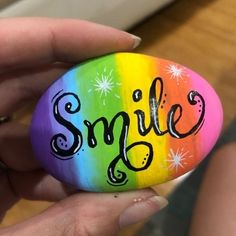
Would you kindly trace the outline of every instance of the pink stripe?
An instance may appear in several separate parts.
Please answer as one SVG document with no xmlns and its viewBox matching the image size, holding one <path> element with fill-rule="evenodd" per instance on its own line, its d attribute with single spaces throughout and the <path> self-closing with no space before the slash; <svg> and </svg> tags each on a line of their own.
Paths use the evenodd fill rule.
<svg viewBox="0 0 236 236">
<path fill-rule="evenodd" d="M 220 134 L 222 128 L 223 120 L 223 112 L 222 105 L 218 96 L 208 82 L 203 79 L 196 73 L 188 69 L 187 70 L 189 75 L 192 80 L 193 89 L 196 89 L 203 97 L 205 101 L 205 120 L 203 125 L 199 133 L 201 133 L 201 139 L 200 144 L 201 142 L 202 148 L 201 146 L 203 158 L 209 153 L 211 149 L 215 144 Z"/>
</svg>

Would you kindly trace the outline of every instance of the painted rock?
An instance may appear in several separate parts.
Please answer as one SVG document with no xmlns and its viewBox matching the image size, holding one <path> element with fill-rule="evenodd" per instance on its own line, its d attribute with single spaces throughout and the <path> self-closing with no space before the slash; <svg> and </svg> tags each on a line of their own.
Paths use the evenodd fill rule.
<svg viewBox="0 0 236 236">
<path fill-rule="evenodd" d="M 208 83 L 197 74 L 191 70 L 174 62 L 138 54 L 128 53 L 116 53 L 87 61 L 73 68 L 58 80 L 52 84 L 39 101 L 33 116 L 31 128 L 32 145 L 36 156 L 48 172 L 61 181 L 74 185 L 81 189 L 91 191 L 122 191 L 143 188 L 161 183 L 176 178 L 192 169 L 207 155 L 214 145 L 219 135 L 222 124 L 222 108 L 218 97 Z"/>
</svg>

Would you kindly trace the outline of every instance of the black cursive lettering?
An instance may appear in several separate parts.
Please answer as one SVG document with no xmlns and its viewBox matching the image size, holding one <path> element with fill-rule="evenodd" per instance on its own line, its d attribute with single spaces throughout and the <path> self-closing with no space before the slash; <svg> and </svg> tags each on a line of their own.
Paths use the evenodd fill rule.
<svg viewBox="0 0 236 236">
<path fill-rule="evenodd" d="M 82 145 L 82 139 L 83 141 L 82 135 L 79 129 L 78 129 L 69 121 L 64 118 L 63 117 L 60 111 L 59 105 L 62 101 L 64 98 L 66 102 L 64 106 L 64 110 L 69 114 L 74 114 L 80 111 L 80 101 L 77 95 L 73 93 L 67 92 L 69 93 L 64 93 L 56 98 L 56 99 L 53 105 L 53 113 L 55 118 L 57 122 L 63 126 L 72 134 L 73 138 L 73 142 L 71 146 L 67 147 L 68 145 L 67 138 L 64 134 L 60 133 L 53 136 L 50 143 L 52 152 L 56 157 L 63 160 L 67 160 L 74 157 L 73 156 L 73 155 L 78 152 Z M 76 104 L 74 109 L 72 106 L 72 101 L 66 101 L 71 99 L 73 99 Z"/>
<path fill-rule="evenodd" d="M 109 180 L 108 182 L 112 185 L 123 185 L 128 181 L 126 173 L 120 170 L 117 170 L 117 176 L 116 173 L 116 167 L 119 161 L 123 162 L 127 168 L 133 171 L 140 171 L 148 168 L 152 161 L 153 155 L 153 149 L 151 144 L 147 142 L 142 141 L 133 143 L 127 147 L 127 142 L 128 132 L 130 124 L 130 118 L 126 112 L 118 112 L 114 117 L 109 124 L 106 118 L 102 117 L 98 119 L 93 123 L 92 123 L 86 119 L 84 122 L 88 129 L 88 137 L 87 141 L 89 146 L 93 149 L 97 144 L 97 142 L 94 131 L 95 127 L 98 123 L 102 123 L 104 128 L 104 142 L 109 145 L 113 144 L 114 140 L 114 127 L 118 119 L 122 119 L 122 126 L 119 139 L 119 153 L 110 164 L 107 172 Z M 140 167 L 136 167 L 132 165 L 128 157 L 127 152 L 133 148 L 140 145 L 147 146 L 148 152 L 145 156 L 147 160 L 144 166 Z"/>
<path fill-rule="evenodd" d="M 138 120 L 138 130 L 140 134 L 144 136 L 148 134 L 153 127 L 153 129 L 157 136 L 163 135 L 168 132 L 168 130 L 162 131 L 161 131 L 159 123 L 158 109 L 161 103 L 162 98 L 163 94 L 163 83 L 162 79 L 158 77 L 153 80 L 150 90 L 149 94 L 149 98 L 150 118 L 150 123 L 148 127 L 146 129 L 145 120 L 145 112 L 139 109 L 134 112 L 137 116 Z M 157 81 L 159 84 L 159 95 L 157 99 L 157 96 L 156 89 L 157 85 Z M 133 100 L 136 102 L 140 100 L 135 100 L 134 97 L 134 93 L 133 96 Z M 137 90 L 133 91 L 136 92 L 136 91 Z"/>
<path fill-rule="evenodd" d="M 148 168 L 151 164 L 154 156 L 152 144 L 145 141 L 138 141 L 131 144 L 127 144 L 130 126 L 130 116 L 124 111 L 120 111 L 114 115 L 110 122 L 108 121 L 106 117 L 100 117 L 93 122 L 85 119 L 83 122 L 86 127 L 88 132 L 87 137 L 87 141 L 89 148 L 94 148 L 99 144 L 97 140 L 95 129 L 98 125 L 102 125 L 103 129 L 103 140 L 106 145 L 113 145 L 115 140 L 117 137 L 118 145 L 117 153 L 110 163 L 107 168 L 107 174 L 108 178 L 107 182 L 111 185 L 118 186 L 125 185 L 128 181 L 127 173 L 119 168 L 121 162 L 127 169 L 135 172 L 142 171 Z M 153 81 L 150 87 L 148 104 L 149 108 L 149 116 L 150 120 L 147 126 L 146 121 L 145 112 L 140 109 L 135 110 L 134 113 L 137 118 L 137 130 L 141 137 L 146 136 L 152 129 L 157 136 L 169 135 L 178 139 L 182 139 L 190 135 L 195 135 L 201 128 L 204 123 L 205 109 L 205 102 L 201 94 L 196 91 L 190 91 L 187 96 L 188 103 L 192 106 L 198 104 L 201 109 L 199 109 L 200 114 L 197 120 L 187 132 L 181 132 L 177 129 L 177 125 L 181 120 L 183 113 L 183 107 L 179 104 L 173 104 L 167 114 L 166 121 L 166 127 L 164 131 L 160 126 L 159 117 L 159 109 L 162 109 L 166 100 L 161 100 L 168 95 L 164 93 L 164 84 L 162 78 L 158 77 L 153 80 Z M 50 143 L 52 154 L 56 157 L 62 160 L 66 160 L 72 158 L 81 148 L 83 141 L 83 136 L 80 130 L 65 117 L 68 115 L 78 114 L 80 110 L 80 100 L 77 94 L 71 92 L 67 92 L 62 94 L 60 90 L 52 99 L 53 105 L 53 113 L 55 120 L 69 132 L 70 140 L 72 136 L 72 142 L 69 146 L 68 138 L 64 133 L 59 133 L 53 136 Z M 138 147 L 143 147 L 140 149 L 145 150 L 144 154 L 139 154 L 144 156 L 138 156 L 139 160 L 143 160 L 139 166 L 135 166 L 132 162 L 129 156 L 129 152 Z M 132 96 L 133 101 L 137 103 L 143 99 L 141 88 L 133 91 Z M 114 129 L 118 122 L 122 121 L 120 131 L 115 138 Z"/>
</svg>

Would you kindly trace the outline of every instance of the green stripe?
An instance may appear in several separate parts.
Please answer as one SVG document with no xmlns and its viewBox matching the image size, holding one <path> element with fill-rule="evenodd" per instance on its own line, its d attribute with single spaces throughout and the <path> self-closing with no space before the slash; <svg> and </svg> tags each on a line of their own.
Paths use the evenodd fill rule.
<svg viewBox="0 0 236 236">
<path fill-rule="evenodd" d="M 84 118 L 88 120 L 92 123 L 100 117 L 104 117 L 108 120 L 109 124 L 117 113 L 123 110 L 122 103 L 126 101 L 120 98 L 122 86 L 120 79 L 119 81 L 120 76 L 116 68 L 118 65 L 114 54 L 96 59 L 92 59 L 87 63 L 82 64 L 79 68 L 77 76 L 79 78 L 76 85 L 79 86 L 81 105 L 81 112 Z M 102 123 L 97 124 L 95 128 L 95 133 L 97 141 L 97 146 L 94 148 L 90 148 L 91 156 L 87 157 L 87 160 L 93 162 L 97 173 L 93 175 L 92 180 L 95 185 L 100 185 L 104 186 L 100 191 L 119 191 L 127 189 L 128 186 L 135 186 L 135 172 L 128 170 L 121 160 L 117 165 L 117 170 L 123 170 L 127 173 L 129 181 L 126 185 L 113 187 L 107 183 L 107 170 L 109 165 L 112 161 L 119 153 L 119 138 L 122 126 L 122 119 L 118 119 L 114 128 L 114 142 L 111 146 L 104 143 L 104 129 Z M 112 89 L 106 92 L 101 90 L 100 91 L 98 86 L 102 81 L 108 81 Z M 87 131 L 84 135 L 84 142 L 87 142 Z"/>
</svg>

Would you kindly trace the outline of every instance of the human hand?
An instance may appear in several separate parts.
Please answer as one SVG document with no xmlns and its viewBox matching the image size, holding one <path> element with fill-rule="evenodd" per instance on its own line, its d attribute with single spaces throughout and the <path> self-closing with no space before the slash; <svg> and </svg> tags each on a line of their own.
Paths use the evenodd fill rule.
<svg viewBox="0 0 236 236">
<path fill-rule="evenodd" d="M 0 234 L 9 235 L 28 235 L 32 234 L 41 235 L 113 235 L 122 227 L 140 220 L 151 215 L 164 206 L 166 202 L 163 198 L 159 197 L 151 190 L 143 190 L 117 194 L 76 192 L 74 188 L 64 185 L 45 172 L 34 157 L 31 147 L 28 134 L 28 127 L 13 120 L 0 125 L 0 161 L 5 164 L 5 168 L 0 168 L 0 213 L 3 218 L 6 211 L 17 201 L 22 198 L 37 200 L 57 201 L 54 205 L 42 213 L 20 224 L 0 230 Z M 73 20 L 59 20 L 36 18 L 23 18 L 19 19 L 6 19 L 0 20 L 0 43 L 1 47 L 0 54 L 0 116 L 6 116 L 12 114 L 24 104 L 38 98 L 49 85 L 53 81 L 70 68 L 74 64 L 89 58 L 116 51 L 129 51 L 139 44 L 140 40 L 129 34 L 115 29 L 83 21 Z"/>
</svg>

